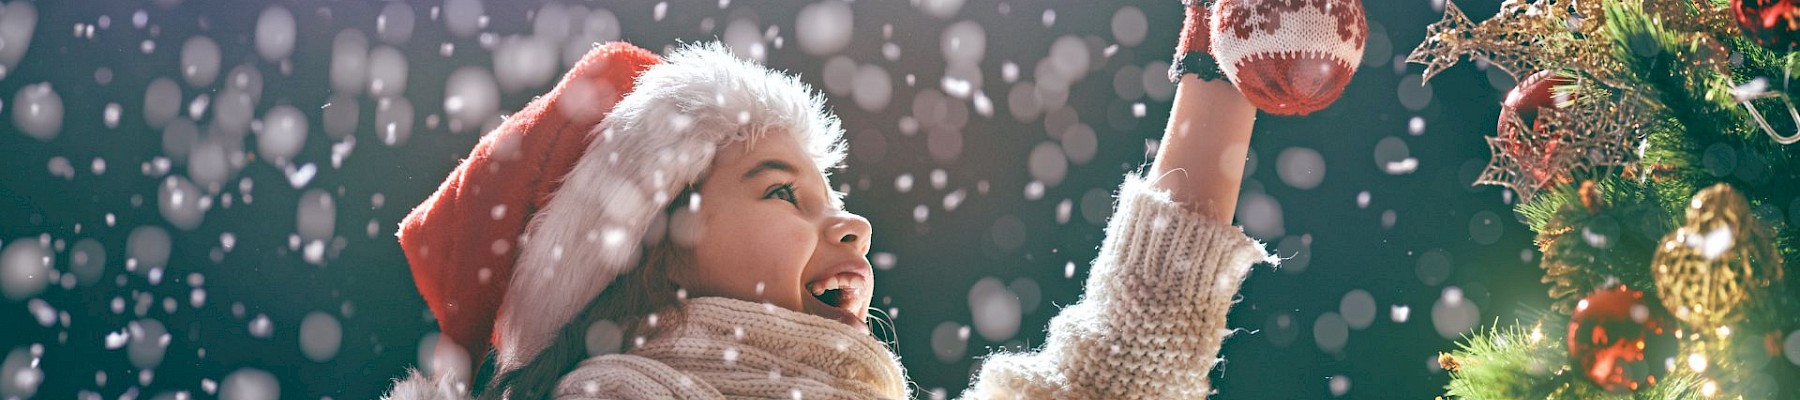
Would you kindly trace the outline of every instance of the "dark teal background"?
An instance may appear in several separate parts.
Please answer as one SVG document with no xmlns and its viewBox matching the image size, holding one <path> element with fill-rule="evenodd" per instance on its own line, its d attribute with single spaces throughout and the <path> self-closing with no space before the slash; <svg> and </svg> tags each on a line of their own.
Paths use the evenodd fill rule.
<svg viewBox="0 0 1800 400">
<path fill-rule="evenodd" d="M 454 38 L 429 13 L 438 2 L 411 2 L 417 22 L 410 41 L 400 48 L 409 60 L 406 94 L 417 111 L 412 138 L 403 147 L 382 146 L 374 134 L 374 103 L 363 96 L 357 148 L 337 169 L 329 168 L 330 146 L 318 108 L 328 99 L 331 38 L 342 29 L 362 29 L 376 44 L 375 17 L 384 3 L 348 1 L 280 1 L 300 22 L 290 76 L 256 55 L 251 37 L 264 2 L 190 0 L 168 8 L 147 2 L 39 1 L 37 31 L 22 62 L 0 79 L 0 196 L 0 241 L 48 235 L 53 241 L 99 240 L 108 251 L 103 283 L 69 290 L 53 285 L 38 297 L 72 316 L 69 326 L 40 327 L 22 302 L 0 302 L 0 351 L 42 343 L 46 377 L 37 398 L 71 398 L 86 390 L 112 398 L 133 390 L 142 399 L 180 390 L 207 397 L 200 384 L 249 366 L 275 373 L 285 398 L 374 398 L 416 361 L 419 340 L 437 328 L 414 288 L 392 230 L 405 213 L 431 193 L 479 136 L 424 126 L 425 115 L 442 114 L 443 83 L 453 69 L 469 65 L 492 68 L 492 56 L 469 38 Z M 949 20 L 930 16 L 904 1 L 853 2 L 855 34 L 844 55 L 884 67 L 893 79 L 893 95 L 883 112 L 866 112 L 847 97 L 830 100 L 852 136 L 853 157 L 834 182 L 853 186 L 847 207 L 874 221 L 874 251 L 896 255 L 893 269 L 878 271 L 877 297 L 897 309 L 897 347 L 919 388 L 957 394 L 989 347 L 1039 344 L 1053 311 L 1074 301 L 1102 236 L 1102 223 L 1083 217 L 1084 193 L 1115 190 L 1125 172 L 1146 162 L 1146 140 L 1160 138 L 1170 103 L 1144 98 L 1147 115 L 1133 118 L 1111 88 L 1115 70 L 1169 59 L 1181 17 L 1176 1 L 969 1 Z M 1429 0 L 1365 1 L 1371 32 L 1369 55 L 1339 103 L 1310 117 L 1261 117 L 1256 126 L 1244 191 L 1267 193 L 1279 202 L 1285 235 L 1260 238 L 1274 247 L 1285 237 L 1310 236 L 1311 244 L 1283 270 L 1259 266 L 1246 282 L 1229 324 L 1241 330 L 1224 344 L 1224 361 L 1212 374 L 1221 398 L 1329 398 L 1331 377 L 1347 377 L 1354 398 L 1428 398 L 1440 394 L 1447 377 L 1433 366 L 1435 355 L 1454 346 L 1433 328 L 1432 305 L 1448 287 L 1458 287 L 1479 309 L 1481 326 L 1522 317 L 1547 303 L 1535 264 L 1530 232 L 1516 222 L 1498 187 L 1470 185 L 1489 157 L 1482 135 L 1491 135 L 1508 77 L 1465 63 L 1433 79 L 1428 104 L 1414 111 L 1401 104 L 1402 81 L 1423 68 L 1398 63 L 1440 16 Z M 211 36 L 222 48 L 221 76 L 239 63 L 258 66 L 265 82 L 257 113 L 287 103 L 307 114 L 313 131 L 298 159 L 322 166 L 308 187 L 328 190 L 337 202 L 336 231 L 347 246 L 323 267 L 309 264 L 287 247 L 300 192 L 267 163 L 253 162 L 235 176 L 254 180 L 255 203 L 211 210 L 195 231 L 168 226 L 154 207 L 159 177 L 147 177 L 139 167 L 161 153 L 161 133 L 143 122 L 144 88 L 154 77 L 179 78 L 180 42 L 193 35 Z M 1027 79 L 1056 36 L 1075 35 L 1110 45 L 1112 15 L 1127 4 L 1147 14 L 1148 38 L 1137 46 L 1121 46 L 1072 88 L 1068 103 L 1100 139 L 1094 161 L 1069 167 L 1066 179 L 1033 201 L 1025 197 L 1027 155 L 1045 137 L 1042 117 L 1027 125 L 1008 116 L 1001 62 L 1013 60 Z M 801 2 L 705 1 L 669 1 L 665 20 L 652 20 L 653 2 L 570 2 L 610 10 L 620 19 L 622 38 L 651 49 L 721 36 L 728 21 L 750 17 L 761 28 L 778 26 L 787 46 L 769 51 L 768 62 L 822 88 L 824 59 L 798 51 L 793 24 Z M 945 70 L 939 46 L 942 29 L 961 20 L 977 21 L 987 34 L 983 89 L 996 103 L 993 118 L 970 113 L 960 158 L 942 163 L 928 156 L 924 133 L 904 135 L 895 127 L 921 88 L 935 88 Z M 1013 339 L 996 343 L 971 334 L 967 355 L 949 364 L 932 355 L 932 331 L 942 322 L 970 325 L 969 288 L 982 277 L 1035 282 L 1042 294 Z M 174 314 L 154 306 L 147 316 L 170 327 L 172 342 L 150 385 L 140 387 L 124 350 L 105 350 L 104 338 L 138 317 L 109 310 L 114 296 L 131 300 L 137 291 L 180 302 Z M 12 125 L 15 92 L 38 82 L 51 82 L 66 107 L 61 134 L 49 143 L 31 139 Z M 1352 331 L 1341 353 L 1323 352 L 1313 339 L 1314 322 L 1357 288 L 1372 294 L 1378 311 L 1371 327 Z M 139 225 L 162 225 L 175 235 L 172 260 L 160 286 L 124 271 L 126 234 Z M 329 313 L 343 324 L 342 346 L 333 360 L 317 363 L 301 355 L 298 334 L 301 319 L 314 310 Z M 1311 148 L 1323 155 L 1325 180 L 1313 189 L 1290 188 L 1276 174 L 1277 155 L 1291 147 Z M 527 34 L 542 0 L 486 3 L 490 33 Z M 1415 173 L 1390 175 L 1375 163 L 1375 143 L 1390 136 L 1405 141 L 1419 165 Z M 1449 280 L 1427 283 L 1417 273 L 1420 255 L 1435 249 L 1451 255 Z M 1498 240 L 1483 245 L 1470 236 L 1483 210 L 1497 216 Z M 188 273 L 203 274 L 208 301 L 200 310 L 187 307 Z M 71 27 L 103 15 L 112 22 L 90 39 L 71 36 Z M 249 316 L 262 313 L 275 324 L 272 338 L 248 335 Z M 882 25 L 891 23 L 900 61 L 881 58 Z M 546 87 L 502 96 L 501 112 L 517 109 Z M 236 235 L 237 248 L 216 261 L 209 255 L 224 231 Z M 124 109 L 119 128 L 103 127 L 100 110 L 111 101 Z M 60 155 L 76 166 L 73 180 L 50 175 L 48 164 Z M 1461 6 L 1477 20 L 1493 13 L 1497 4 L 1472 0 Z M 137 10 L 146 10 L 159 35 L 129 25 Z M 944 210 L 942 197 L 960 188 L 969 194 L 954 211 Z M 901 173 L 914 176 L 913 190 L 901 194 L 892 184 Z M 1074 210 L 1067 224 L 1057 223 L 1057 206 L 1068 198 Z M 947 187 L 935 190 L 928 179 L 933 168 L 946 171 Z M 1395 304 L 1410 307 L 1410 319 L 1396 323 L 1389 314 Z M 188 101 L 221 85 L 210 90 L 183 86 L 183 116 Z M 1422 135 L 1408 134 L 1408 120 L 1416 116 L 1427 122 Z M 105 158 L 108 170 L 97 176 L 86 166 L 92 158 Z M 866 132 L 883 136 L 879 149 L 854 138 Z M 916 223 L 912 210 L 921 203 L 930 207 L 930 218 Z M 109 85 L 95 83 L 101 66 L 114 75 Z M 1041 20 L 1045 9 L 1055 9 L 1055 24 L 1047 29 Z M 65 248 L 52 264 L 66 271 L 70 258 Z M 145 38 L 158 44 L 152 55 L 137 50 Z M 455 56 L 438 54 L 443 42 L 456 43 Z M 1380 222 L 1388 209 L 1396 216 L 1391 229 Z M 371 238 L 363 229 L 372 220 L 381 230 Z M 1080 265 L 1073 277 L 1064 277 L 1065 263 Z M 1294 322 L 1283 329 L 1270 322 L 1284 316 Z M 1364 190 L 1372 199 L 1365 209 L 1356 203 Z M 232 304 L 243 304 L 246 317 L 233 316 Z M 109 375 L 105 385 L 95 384 L 97 370 Z"/>
</svg>

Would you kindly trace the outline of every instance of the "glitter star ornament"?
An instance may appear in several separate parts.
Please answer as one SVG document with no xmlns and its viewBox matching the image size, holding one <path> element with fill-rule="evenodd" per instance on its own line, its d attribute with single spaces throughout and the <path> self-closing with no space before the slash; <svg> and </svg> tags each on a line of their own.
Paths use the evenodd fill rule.
<svg viewBox="0 0 1800 400">
<path fill-rule="evenodd" d="M 1579 370 L 1589 381 L 1609 391 L 1630 392 L 1641 390 L 1656 384 L 1667 373 L 1666 360 L 1673 355 L 1677 347 L 1663 313 L 1646 300 L 1643 292 L 1620 286 L 1597 291 L 1580 300 L 1571 316 L 1567 345 L 1572 361 L 1578 364 Z"/>
<path fill-rule="evenodd" d="M 1483 60 L 1518 79 L 1535 72 L 1557 68 L 1577 69 L 1603 75 L 1621 69 L 1609 58 L 1610 44 L 1604 36 L 1599 35 L 1604 25 L 1596 18 L 1581 17 L 1585 15 L 1600 15 L 1599 1 L 1565 0 L 1543 0 L 1532 2 L 1521 0 L 1502 1 L 1498 14 L 1478 24 L 1473 22 L 1453 2 L 1445 0 L 1442 20 L 1427 27 L 1426 39 L 1408 56 L 1408 62 L 1427 65 L 1422 77 L 1428 79 L 1455 65 L 1464 56 Z"/>
<path fill-rule="evenodd" d="M 1494 156 L 1475 183 L 1505 186 L 1527 202 L 1538 192 L 1602 168 L 1629 165 L 1636 159 L 1635 147 L 1643 129 L 1657 119 L 1653 101 L 1633 92 L 1605 89 L 1627 87 L 1629 71 L 1611 55 L 1612 44 L 1604 29 L 1600 1 L 1582 0 L 1504 0 L 1497 15 L 1478 23 L 1472 22 L 1453 2 L 1445 1 L 1443 19 L 1427 28 L 1427 37 L 1409 56 L 1407 61 L 1427 66 L 1422 76 L 1427 79 L 1455 65 L 1463 57 L 1478 58 L 1520 80 L 1518 99 L 1504 109 L 1495 137 L 1486 138 Z M 1553 102 L 1551 87 L 1570 86 L 1556 91 Z M 1527 115 L 1534 105 L 1538 116 Z M 1548 71 L 1568 71 L 1563 76 Z"/>
<path fill-rule="evenodd" d="M 1250 102 L 1265 112 L 1278 115 L 1304 115 L 1327 107 L 1339 97 L 1361 61 L 1368 30 L 1360 0 L 1279 1 L 1272 0 L 1223 0 L 1216 4 L 1212 19 L 1212 54 L 1217 57 L 1221 69 Z"/>
<path fill-rule="evenodd" d="M 1775 244 L 1774 231 L 1753 214 L 1744 196 L 1722 182 L 1694 194 L 1686 213 L 1686 224 L 1664 237 L 1653 260 L 1653 273 L 1660 297 L 1676 318 L 1699 332 L 1711 332 L 1715 328 L 1740 322 L 1746 317 L 1742 306 L 1783 279 L 1783 260 Z"/>
<path fill-rule="evenodd" d="M 1513 190 L 1524 200 L 1532 198 L 1537 192 L 1568 181 L 1570 167 L 1575 161 L 1575 155 L 1570 152 L 1566 138 L 1534 129 L 1515 114 L 1502 116 L 1500 135 L 1485 138 L 1492 154 L 1489 164 L 1474 183 L 1504 186 Z"/>
</svg>

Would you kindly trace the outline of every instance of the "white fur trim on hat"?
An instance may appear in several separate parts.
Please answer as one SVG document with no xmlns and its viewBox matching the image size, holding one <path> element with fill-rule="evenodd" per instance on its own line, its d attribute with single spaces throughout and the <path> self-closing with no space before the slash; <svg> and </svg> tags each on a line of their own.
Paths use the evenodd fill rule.
<svg viewBox="0 0 1800 400">
<path fill-rule="evenodd" d="M 544 348 L 561 328 L 617 276 L 633 267 L 647 229 L 682 188 L 695 182 L 709 166 L 718 149 L 734 140 L 749 139 L 777 131 L 791 133 L 806 149 L 823 172 L 843 162 L 845 151 L 839 120 L 827 110 L 822 96 L 796 78 L 738 58 L 716 42 L 682 46 L 638 77 L 633 91 L 624 97 L 591 135 L 597 135 L 545 207 L 532 217 L 496 325 L 499 370 L 519 367 Z"/>
<path fill-rule="evenodd" d="M 408 369 L 407 377 L 395 381 L 388 393 L 381 397 L 382 400 L 466 400 L 471 398 L 464 385 L 448 377 L 441 375 L 426 375 L 415 369 Z"/>
</svg>

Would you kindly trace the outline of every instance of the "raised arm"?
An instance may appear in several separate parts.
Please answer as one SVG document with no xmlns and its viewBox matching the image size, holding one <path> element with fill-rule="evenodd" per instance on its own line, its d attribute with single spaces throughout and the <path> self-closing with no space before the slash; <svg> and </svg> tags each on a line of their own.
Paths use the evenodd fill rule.
<svg viewBox="0 0 1800 400">
<path fill-rule="evenodd" d="M 997 354 L 988 358 L 967 397 L 986 399 L 1029 398 L 1088 398 L 1133 399 L 1203 398 L 1212 392 L 1209 376 L 1224 338 L 1231 334 L 1225 320 L 1238 288 L 1253 264 L 1268 258 L 1260 245 L 1231 224 L 1256 110 L 1217 70 L 1203 70 L 1209 57 L 1202 54 L 1182 57 L 1181 75 L 1168 126 L 1152 168 L 1143 175 L 1129 173 L 1121 187 L 1101 250 L 1091 269 L 1080 302 L 1063 309 L 1052 319 L 1044 346 L 1034 353 Z M 1205 28 L 1193 25 L 1206 10 L 1190 5 L 1187 32 Z M 1184 35 L 1182 49 L 1203 49 L 1192 35 Z"/>
</svg>

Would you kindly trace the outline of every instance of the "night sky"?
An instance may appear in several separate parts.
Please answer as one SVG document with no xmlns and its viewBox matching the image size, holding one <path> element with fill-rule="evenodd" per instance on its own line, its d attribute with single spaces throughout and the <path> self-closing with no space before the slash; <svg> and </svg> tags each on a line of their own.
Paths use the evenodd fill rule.
<svg viewBox="0 0 1800 400">
<path fill-rule="evenodd" d="M 821 4 L 786 1 L 409 1 L 12 1 L 0 19 L 0 240 L 5 242 L 0 307 L 0 398 L 36 393 L 36 398 L 260 395 L 277 389 L 284 398 L 372 399 L 422 359 L 419 349 L 435 340 L 436 325 L 414 287 L 393 233 L 400 218 L 431 193 L 485 130 L 544 90 L 594 41 L 625 40 L 650 49 L 715 38 L 826 91 L 851 143 L 850 159 L 833 183 L 848 190 L 847 208 L 872 220 L 877 305 L 893 315 L 891 337 L 922 397 L 958 394 L 984 355 L 1000 347 L 1036 346 L 1055 311 L 1076 301 L 1122 175 L 1146 163 L 1166 122 L 1173 88 L 1164 78 L 1182 15 L 1176 1 L 867 1 Z M 1434 358 L 1471 330 L 1527 318 L 1547 305 L 1529 229 L 1519 224 L 1501 187 L 1471 185 L 1490 155 L 1481 137 L 1493 134 L 1500 100 L 1514 81 L 1500 70 L 1467 62 L 1421 86 L 1420 67 L 1402 62 L 1442 11 L 1438 0 L 1366 1 L 1370 37 L 1356 77 L 1336 104 L 1311 116 L 1258 118 L 1237 222 L 1288 260 L 1279 269 L 1259 265 L 1244 284 L 1214 381 L 1221 398 L 1431 398 L 1447 380 Z M 1467 1 L 1462 9 L 1478 20 L 1495 12 L 1494 1 Z M 49 259 L 47 286 L 23 277 Z"/>
</svg>

